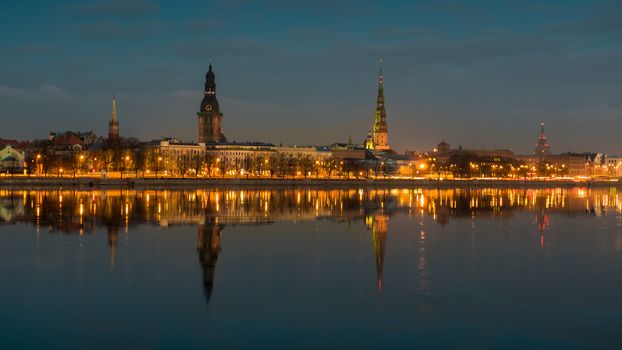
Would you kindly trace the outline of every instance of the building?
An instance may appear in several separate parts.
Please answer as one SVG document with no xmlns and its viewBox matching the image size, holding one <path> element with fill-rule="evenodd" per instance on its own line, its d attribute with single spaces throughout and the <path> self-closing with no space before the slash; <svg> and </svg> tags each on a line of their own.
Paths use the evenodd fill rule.
<svg viewBox="0 0 622 350">
<path fill-rule="evenodd" d="M 529 174 L 537 174 L 541 176 L 585 176 L 589 175 L 588 159 L 588 155 L 583 153 L 572 153 L 571 152 L 554 155 L 548 154 L 550 155 L 517 156 L 517 159 L 525 164 L 529 170 Z"/>
<path fill-rule="evenodd" d="M 550 155 L 551 153 L 550 146 L 547 140 L 544 129 L 544 124 L 542 121 L 541 125 L 541 129 L 539 138 L 534 150 L 533 154 L 536 155 Z"/>
<path fill-rule="evenodd" d="M 10 145 L 0 146 L 0 172 L 5 172 L 16 173 L 20 172 L 24 167 L 25 157 L 24 152 L 18 150 L 14 148 Z"/>
<path fill-rule="evenodd" d="M 240 143 L 236 142 L 232 142 L 226 143 L 207 144 L 206 149 L 209 158 L 214 158 L 220 161 L 237 162 L 241 162 L 248 158 L 258 158 L 269 159 L 271 155 L 276 152 L 276 146 L 270 143 L 256 142 L 244 142 Z"/>
<path fill-rule="evenodd" d="M 78 153 L 86 149 L 87 145 L 85 141 L 79 136 L 79 133 L 75 132 L 68 131 L 63 133 L 50 133 L 48 140 L 47 149 L 51 154 L 62 155 L 70 155 Z"/>
<path fill-rule="evenodd" d="M 196 175 L 202 168 L 205 159 L 206 147 L 204 143 L 189 143 L 183 142 L 175 138 L 168 138 L 160 140 L 155 140 L 149 143 L 145 148 L 147 163 L 149 167 L 147 170 L 168 176 L 184 176 L 190 174 Z"/>
<path fill-rule="evenodd" d="M 211 62 L 207 73 L 204 92 L 204 96 L 201 102 L 199 112 L 197 113 L 198 117 L 199 143 L 219 143 L 226 142 L 226 139 L 221 130 L 222 124 L 222 114 L 220 110 L 218 101 L 216 97 L 216 91 L 215 76 L 213 72 Z"/>
<path fill-rule="evenodd" d="M 437 144 L 435 151 L 436 152 L 437 152 L 440 154 L 444 154 L 448 153 L 451 149 L 451 145 L 444 140 Z"/>
<path fill-rule="evenodd" d="M 388 151 L 390 148 L 388 141 L 388 126 L 386 120 L 386 116 L 385 103 L 383 91 L 383 82 L 382 59 L 380 62 L 380 68 L 378 78 L 378 89 L 375 116 L 373 127 L 373 133 L 370 131 L 366 140 L 365 145 L 366 149 L 378 151 Z"/>
<path fill-rule="evenodd" d="M 109 121 L 108 136 L 108 142 L 110 146 L 118 146 L 120 142 L 119 129 L 119 123 L 117 118 L 116 105 L 116 100 L 115 95 L 113 95 L 112 102 L 112 107 L 111 120 Z"/>
<path fill-rule="evenodd" d="M 619 156 L 615 155 L 611 156 L 607 155 L 605 158 L 605 162 L 608 172 L 609 175 L 618 177 L 622 176 L 622 156 Z"/>
</svg>

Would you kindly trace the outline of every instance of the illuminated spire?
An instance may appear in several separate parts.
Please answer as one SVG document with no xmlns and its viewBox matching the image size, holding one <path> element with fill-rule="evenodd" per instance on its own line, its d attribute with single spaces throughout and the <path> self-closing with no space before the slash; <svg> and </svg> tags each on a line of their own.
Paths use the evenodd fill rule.
<svg viewBox="0 0 622 350">
<path fill-rule="evenodd" d="M 373 129 L 374 147 L 373 149 L 379 151 L 386 151 L 390 149 L 388 142 L 388 126 L 386 120 L 385 100 L 383 90 L 383 63 L 382 59 L 379 59 L 378 88 L 376 107 Z"/>
<path fill-rule="evenodd" d="M 545 133 L 544 126 L 544 122 L 541 122 L 541 127 L 540 134 L 538 140 L 538 141 L 534 150 L 534 155 L 546 155 L 550 154 L 550 144 L 549 144 Z"/>
<path fill-rule="evenodd" d="M 115 94 L 113 94 L 112 101 L 112 120 L 113 122 L 117 121 L 116 101 L 116 97 Z"/>
<path fill-rule="evenodd" d="M 116 98 L 115 94 L 113 94 L 112 101 L 112 106 L 111 119 L 108 124 L 109 125 L 108 134 L 108 141 L 110 146 L 118 146 L 119 140 L 119 123 L 117 119 Z"/>
<path fill-rule="evenodd" d="M 383 63 L 382 59 L 379 59 L 379 65 L 378 86 L 377 106 L 377 110 L 382 109 L 382 113 L 383 112 L 381 116 L 384 117 L 386 116 L 384 112 L 384 105 L 383 84 Z"/>
</svg>

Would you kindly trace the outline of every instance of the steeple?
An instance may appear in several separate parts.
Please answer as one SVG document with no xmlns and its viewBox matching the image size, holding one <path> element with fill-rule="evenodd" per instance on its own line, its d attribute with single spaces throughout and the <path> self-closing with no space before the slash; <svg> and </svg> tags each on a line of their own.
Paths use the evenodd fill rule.
<svg viewBox="0 0 622 350">
<path fill-rule="evenodd" d="M 374 141 L 374 150 L 381 151 L 386 151 L 390 149 L 388 142 L 388 128 L 386 120 L 385 100 L 383 90 L 383 63 L 381 58 L 379 61 L 378 88 L 374 123 L 373 128 L 374 133 L 373 137 Z"/>
<path fill-rule="evenodd" d="M 379 62 L 378 87 L 377 99 L 376 116 L 376 123 L 379 117 L 383 122 L 386 117 L 386 112 L 384 106 L 383 82 L 383 72 L 382 59 L 380 59 Z"/>
<path fill-rule="evenodd" d="M 539 138 L 534 150 L 534 155 L 546 155 L 550 154 L 550 146 L 547 139 L 544 128 L 544 122 L 541 122 L 541 128 Z"/>
<path fill-rule="evenodd" d="M 205 95 L 215 95 L 216 93 L 215 75 L 212 69 L 212 65 L 210 60 L 208 71 L 206 74 L 205 91 Z"/>
<path fill-rule="evenodd" d="M 114 93 L 112 97 L 112 101 L 111 120 L 109 121 L 108 140 L 109 146 L 117 146 L 119 142 L 119 123 L 117 118 L 116 101 L 116 97 Z"/>
<path fill-rule="evenodd" d="M 116 98 L 115 94 L 113 94 L 112 101 L 112 115 L 111 119 L 112 121 L 116 121 L 117 120 L 116 103 Z"/>
</svg>

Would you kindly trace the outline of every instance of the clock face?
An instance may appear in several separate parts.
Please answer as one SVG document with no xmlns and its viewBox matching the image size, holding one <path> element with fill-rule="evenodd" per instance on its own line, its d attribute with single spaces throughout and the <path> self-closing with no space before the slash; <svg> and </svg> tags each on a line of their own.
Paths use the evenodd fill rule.
<svg viewBox="0 0 622 350">
<path fill-rule="evenodd" d="M 209 112 L 212 111 L 212 106 L 210 105 L 206 105 L 205 108 L 205 110 Z"/>
</svg>

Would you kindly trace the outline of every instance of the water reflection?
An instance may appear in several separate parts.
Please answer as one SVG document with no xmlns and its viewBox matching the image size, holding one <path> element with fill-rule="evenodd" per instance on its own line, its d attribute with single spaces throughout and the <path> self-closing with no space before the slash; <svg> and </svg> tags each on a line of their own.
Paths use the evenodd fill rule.
<svg viewBox="0 0 622 350">
<path fill-rule="evenodd" d="M 429 293 L 426 253 L 426 234 L 423 224 L 423 217 L 430 217 L 442 227 L 457 218 L 511 217 L 516 211 L 528 211 L 534 214 L 534 226 L 540 234 L 540 246 L 545 247 L 545 233 L 551 224 L 551 214 L 570 215 L 601 215 L 607 211 L 622 212 L 622 199 L 616 189 L 556 189 L 348 189 L 332 190 L 310 189 L 276 190 L 193 190 L 181 191 L 129 190 L 101 190 L 87 191 L 65 190 L 0 190 L 0 224 L 28 223 L 34 225 L 38 235 L 42 228 L 51 233 L 90 235 L 97 227 L 106 227 L 110 269 L 114 271 L 119 231 L 127 233 L 132 226 L 144 224 L 166 227 L 177 225 L 194 225 L 198 228 L 196 249 L 201 269 L 205 297 L 208 302 L 212 294 L 217 263 L 221 248 L 221 236 L 226 227 L 232 225 L 263 225 L 278 222 L 293 222 L 319 220 L 329 220 L 340 222 L 363 220 L 371 235 L 376 268 L 376 286 L 378 293 L 382 293 L 382 282 L 390 218 L 397 213 L 405 213 L 409 218 L 420 219 L 417 269 L 420 294 L 425 295 Z"/>
</svg>

